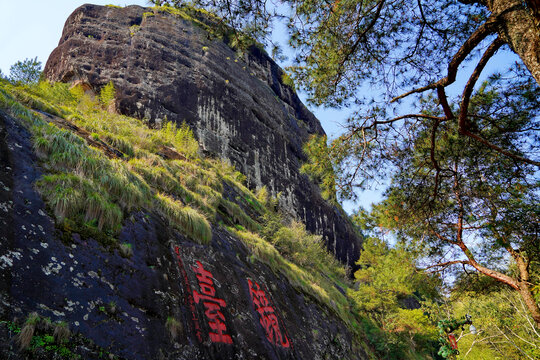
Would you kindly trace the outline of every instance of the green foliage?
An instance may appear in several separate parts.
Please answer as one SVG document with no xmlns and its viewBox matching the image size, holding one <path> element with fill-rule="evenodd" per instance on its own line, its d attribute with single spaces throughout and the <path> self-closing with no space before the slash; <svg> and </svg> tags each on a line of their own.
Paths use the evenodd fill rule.
<svg viewBox="0 0 540 360">
<path fill-rule="evenodd" d="M 369 318 L 370 322 L 365 321 L 364 325 L 368 330 L 368 334 L 373 333 L 383 339 L 378 339 L 368 336 L 373 345 L 390 358 L 408 358 L 407 349 L 416 354 L 432 354 L 434 350 L 434 343 L 436 339 L 436 330 L 432 322 L 421 309 L 409 308 L 404 308 L 403 304 L 409 300 L 415 302 L 426 299 L 437 299 L 438 280 L 428 276 L 417 269 L 414 263 L 414 255 L 401 248 L 389 248 L 385 242 L 376 238 L 367 238 L 363 244 L 364 248 L 357 263 L 361 268 L 355 273 L 356 287 L 348 290 L 348 296 L 353 299 L 357 309 Z"/>
<path fill-rule="evenodd" d="M 75 354 L 70 350 L 74 346 L 69 341 L 72 335 L 67 323 L 63 321 L 52 323 L 50 318 L 41 316 L 38 313 L 34 312 L 29 314 L 24 323 L 22 329 L 15 322 L 9 321 L 0 321 L 0 326 L 5 325 L 9 331 L 10 338 L 15 333 L 15 341 L 20 345 L 20 350 L 25 352 L 26 356 L 30 358 L 45 356 L 47 358 L 62 359 L 80 359 L 80 355 Z"/>
<path fill-rule="evenodd" d="M 399 238 L 423 252 L 433 264 L 444 263 L 459 258 L 452 250 L 457 245 L 461 250 L 461 261 L 486 275 L 494 276 L 504 283 L 516 288 L 520 278 L 529 278 L 537 265 L 538 245 L 539 184 L 535 166 L 522 163 L 461 134 L 458 130 L 458 123 L 433 120 L 412 123 L 405 130 L 408 134 L 408 140 L 393 145 L 391 151 L 394 157 L 393 164 L 395 171 L 384 202 L 374 208 L 380 226 L 394 230 Z M 469 126 L 476 128 L 487 141 L 511 150 L 516 155 L 523 154 L 529 146 L 529 140 L 522 140 L 521 136 L 529 131 L 530 126 L 537 126 L 538 103 L 536 98 L 530 103 L 514 93 L 499 92 L 499 80 L 485 83 L 471 99 L 471 109 L 480 117 L 471 119 Z M 426 114 L 438 114 L 432 99 L 426 98 L 424 104 Z M 517 263 L 529 263 L 534 266 L 519 266 L 517 272 L 507 275 L 511 260 Z M 540 320 L 540 313 L 536 307 L 529 305 L 529 309 Z M 540 89 L 533 86 L 531 94 L 539 95 Z M 522 101 L 517 109 L 510 102 Z M 534 278 L 530 285 L 536 286 L 538 279 Z M 522 87 L 526 88 L 532 84 L 525 82 Z M 532 294 L 532 289 L 521 292 Z M 435 126 L 439 131 L 433 132 Z"/>
<path fill-rule="evenodd" d="M 272 235 L 271 241 L 284 257 L 290 259 L 303 268 L 317 271 L 339 281 L 344 281 L 345 277 L 345 270 L 341 264 L 327 250 L 321 236 L 317 235 L 313 235 L 307 232 L 303 223 L 294 221 L 287 226 L 282 226 Z M 275 224 L 267 223 L 272 228 Z"/>
<path fill-rule="evenodd" d="M 326 144 L 327 140 L 326 136 L 312 136 L 308 142 L 304 144 L 304 151 L 308 157 L 308 162 L 303 164 L 300 170 L 302 173 L 307 174 L 314 183 L 320 186 L 322 198 L 336 202 L 336 179 L 330 156 L 330 151 Z"/>
<path fill-rule="evenodd" d="M 352 321 L 352 317 L 346 297 L 337 290 L 332 280 L 324 274 L 314 269 L 303 268 L 283 257 L 275 247 L 256 234 L 242 229 L 228 228 L 233 234 L 243 241 L 253 255 L 260 261 L 268 265 L 273 271 L 281 273 L 287 277 L 292 286 L 305 293 L 313 297 L 316 301 L 329 307 L 349 325 Z"/>
<path fill-rule="evenodd" d="M 540 339 L 537 328 L 535 328 L 534 322 L 518 294 L 506 288 L 500 288 L 481 294 L 475 291 L 461 291 L 456 293 L 450 306 L 456 316 L 471 315 L 474 324 L 478 330 L 478 334 L 474 336 L 465 329 L 464 335 L 458 344 L 460 353 L 457 359 L 499 359 L 503 360 L 520 359 L 536 359 L 540 357 Z"/>
<path fill-rule="evenodd" d="M 223 213 L 227 216 L 226 217 L 229 221 L 230 225 L 241 225 L 246 228 L 252 231 L 256 231 L 260 229 L 260 225 L 245 213 L 238 204 L 222 198 L 220 204 L 220 209 L 223 209 Z"/>
<path fill-rule="evenodd" d="M 26 59 L 22 61 L 18 61 L 10 67 L 10 81 L 11 81 L 17 84 L 28 85 L 37 83 L 39 81 L 41 74 L 41 62 L 37 60 L 37 57 L 33 59 Z"/>
<path fill-rule="evenodd" d="M 101 90 L 99 95 L 99 99 L 100 101 L 106 108 L 110 106 L 115 101 L 116 95 L 116 90 L 114 85 L 112 81 L 111 81 L 105 85 Z"/>
<path fill-rule="evenodd" d="M 283 84 L 290 87 L 290 88 L 294 90 L 295 88 L 294 80 L 293 79 L 288 73 L 284 72 L 281 79 Z"/>
<path fill-rule="evenodd" d="M 133 37 L 136 33 L 140 31 L 140 25 L 132 25 L 132 27 L 131 25 L 129 29 L 130 31 L 130 36 Z"/>
</svg>

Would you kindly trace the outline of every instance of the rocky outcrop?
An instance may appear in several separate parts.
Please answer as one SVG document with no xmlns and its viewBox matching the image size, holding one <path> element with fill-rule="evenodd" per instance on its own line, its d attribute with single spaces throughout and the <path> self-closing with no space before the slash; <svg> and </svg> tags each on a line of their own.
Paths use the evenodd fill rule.
<svg viewBox="0 0 540 360">
<path fill-rule="evenodd" d="M 341 260 L 352 266 L 359 255 L 360 240 L 348 221 L 337 208 L 322 199 L 317 188 L 303 175 L 299 174 L 299 168 L 306 159 L 301 146 L 310 134 L 324 134 L 318 121 L 300 101 L 294 91 L 282 81 L 283 71 L 260 49 L 253 47 L 249 52 L 239 55 L 222 41 L 213 37 L 191 20 L 146 8 L 135 6 L 120 8 L 85 5 L 76 10 L 67 20 L 59 45 L 50 56 L 45 69 L 46 78 L 55 81 L 74 82 L 79 81 L 90 84 L 96 90 L 112 80 L 118 91 L 117 108 L 120 112 L 146 120 L 151 125 L 167 120 L 188 123 L 193 129 L 203 149 L 209 154 L 227 159 L 246 175 L 251 189 L 266 186 L 275 194 L 281 191 L 283 208 L 305 222 L 307 229 L 323 235 L 328 247 Z"/>
<path fill-rule="evenodd" d="M 19 121 L 0 110 L 0 268 L 0 358 L 7 359 L 23 358 L 27 355 L 34 359 L 72 358 L 93 359 L 112 358 L 123 359 L 366 359 L 364 353 L 353 347 L 350 332 L 332 312 L 293 289 L 287 280 L 259 261 L 252 261 L 246 248 L 221 227 L 213 227 L 213 239 L 210 245 L 199 245 L 167 226 L 156 214 L 141 212 L 133 213 L 123 224 L 118 241 L 132 243 L 131 254 L 121 253 L 117 247 L 107 248 L 90 238 L 56 228 L 40 196 L 34 188 L 34 183 L 42 174 L 32 147 L 29 134 Z M 18 352 L 13 333 L 15 319 L 24 319 L 33 311 L 44 317 L 68 322 L 73 338 L 63 349 L 36 344 L 31 352 Z"/>
</svg>

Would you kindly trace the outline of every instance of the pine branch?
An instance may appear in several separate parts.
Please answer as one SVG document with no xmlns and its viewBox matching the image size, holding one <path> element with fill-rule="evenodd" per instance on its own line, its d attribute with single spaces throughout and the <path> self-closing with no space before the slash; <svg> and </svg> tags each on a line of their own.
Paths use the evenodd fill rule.
<svg viewBox="0 0 540 360">
<path fill-rule="evenodd" d="M 420 88 L 414 89 L 410 91 L 392 99 L 391 103 L 413 94 L 435 89 L 441 86 L 445 87 L 451 84 L 455 81 L 458 69 L 459 66 L 478 44 L 488 36 L 496 31 L 496 27 L 497 21 L 496 17 L 491 16 L 470 36 L 455 54 L 448 66 L 447 76 L 436 82 Z"/>
</svg>

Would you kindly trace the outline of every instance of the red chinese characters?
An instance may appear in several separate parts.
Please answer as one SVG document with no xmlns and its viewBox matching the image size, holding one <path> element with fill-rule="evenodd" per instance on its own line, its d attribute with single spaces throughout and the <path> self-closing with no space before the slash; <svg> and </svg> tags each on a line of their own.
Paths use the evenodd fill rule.
<svg viewBox="0 0 540 360">
<path fill-rule="evenodd" d="M 454 334 L 453 333 L 449 333 L 451 334 L 448 334 L 449 343 L 452 349 L 457 350 L 458 348 L 457 341 Z"/>
<path fill-rule="evenodd" d="M 202 336 L 198 318 L 196 314 L 196 309 L 193 297 L 191 293 L 191 289 L 187 274 L 184 267 L 180 253 L 180 249 L 178 246 L 174 246 L 174 251 L 176 254 L 177 261 L 177 265 L 180 271 L 182 278 L 184 286 L 187 291 L 187 295 L 185 299 L 187 307 L 191 310 L 193 327 L 197 338 L 199 342 L 202 342 Z"/>
<path fill-rule="evenodd" d="M 200 289 L 200 293 L 193 289 L 193 298 L 198 305 L 201 301 L 205 308 L 205 315 L 208 321 L 208 324 L 212 331 L 209 334 L 211 341 L 214 342 L 232 344 L 232 337 L 226 333 L 227 329 L 226 330 L 225 318 L 221 310 L 222 308 L 226 307 L 226 303 L 223 299 L 215 298 L 216 293 L 213 282 L 213 277 L 210 271 L 206 270 L 200 262 L 196 260 L 196 266 L 191 267 L 197 276 Z"/>
<path fill-rule="evenodd" d="M 290 343 L 286 335 L 281 333 L 277 315 L 270 303 L 265 293 L 257 283 L 248 279 L 249 288 L 252 301 L 256 311 L 259 313 L 260 323 L 265 330 L 267 339 L 273 344 L 285 348 L 290 348 Z"/>
</svg>

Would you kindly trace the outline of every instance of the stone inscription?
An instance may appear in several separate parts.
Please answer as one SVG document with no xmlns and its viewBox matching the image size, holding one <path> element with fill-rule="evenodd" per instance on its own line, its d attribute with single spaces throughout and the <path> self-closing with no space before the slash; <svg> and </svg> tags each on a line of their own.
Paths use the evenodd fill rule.
<svg viewBox="0 0 540 360">
<path fill-rule="evenodd" d="M 174 250 L 176 254 L 177 264 L 181 274 L 183 283 L 187 293 L 187 295 L 185 298 L 186 306 L 190 309 L 192 317 L 191 319 L 193 324 L 196 336 L 199 342 L 203 342 L 202 337 L 199 321 L 197 316 L 195 303 L 193 295 L 192 295 L 190 283 L 180 255 L 180 250 L 178 246 L 174 246 Z"/>
<path fill-rule="evenodd" d="M 281 332 L 277 315 L 265 293 L 258 283 L 248 279 L 250 293 L 254 308 L 258 312 L 261 326 L 264 328 L 268 341 L 277 346 L 288 348 L 290 347 L 290 343 L 286 335 Z"/>
<path fill-rule="evenodd" d="M 193 298 L 197 304 L 202 303 L 205 309 L 205 315 L 208 321 L 209 326 L 213 332 L 209 332 L 209 335 L 212 342 L 217 343 L 223 343 L 232 344 L 232 337 L 226 333 L 225 317 L 221 311 L 222 308 L 226 307 L 226 302 L 222 299 L 216 297 L 216 292 L 213 283 L 213 277 L 210 271 L 206 270 L 200 262 L 196 260 L 196 266 L 191 267 L 196 275 L 200 289 L 200 294 L 197 290 L 193 290 Z"/>
<path fill-rule="evenodd" d="M 227 305 L 225 300 L 217 296 L 212 273 L 199 261 L 195 259 L 195 265 L 190 267 L 197 279 L 197 285 L 192 287 L 185 267 L 184 266 L 179 246 L 174 246 L 174 250 L 183 285 L 186 291 L 185 302 L 188 309 L 190 310 L 193 329 L 199 342 L 203 342 L 202 332 L 197 310 L 197 307 L 203 306 L 207 323 L 210 329 L 208 335 L 212 343 L 220 343 L 231 344 L 233 343 L 231 335 L 227 331 L 226 320 L 223 310 Z M 259 314 L 259 322 L 264 330 L 267 340 L 273 345 L 284 348 L 291 348 L 292 346 L 285 328 L 273 306 L 265 288 L 260 285 L 255 281 L 248 279 L 249 291 L 254 310 Z"/>
</svg>

